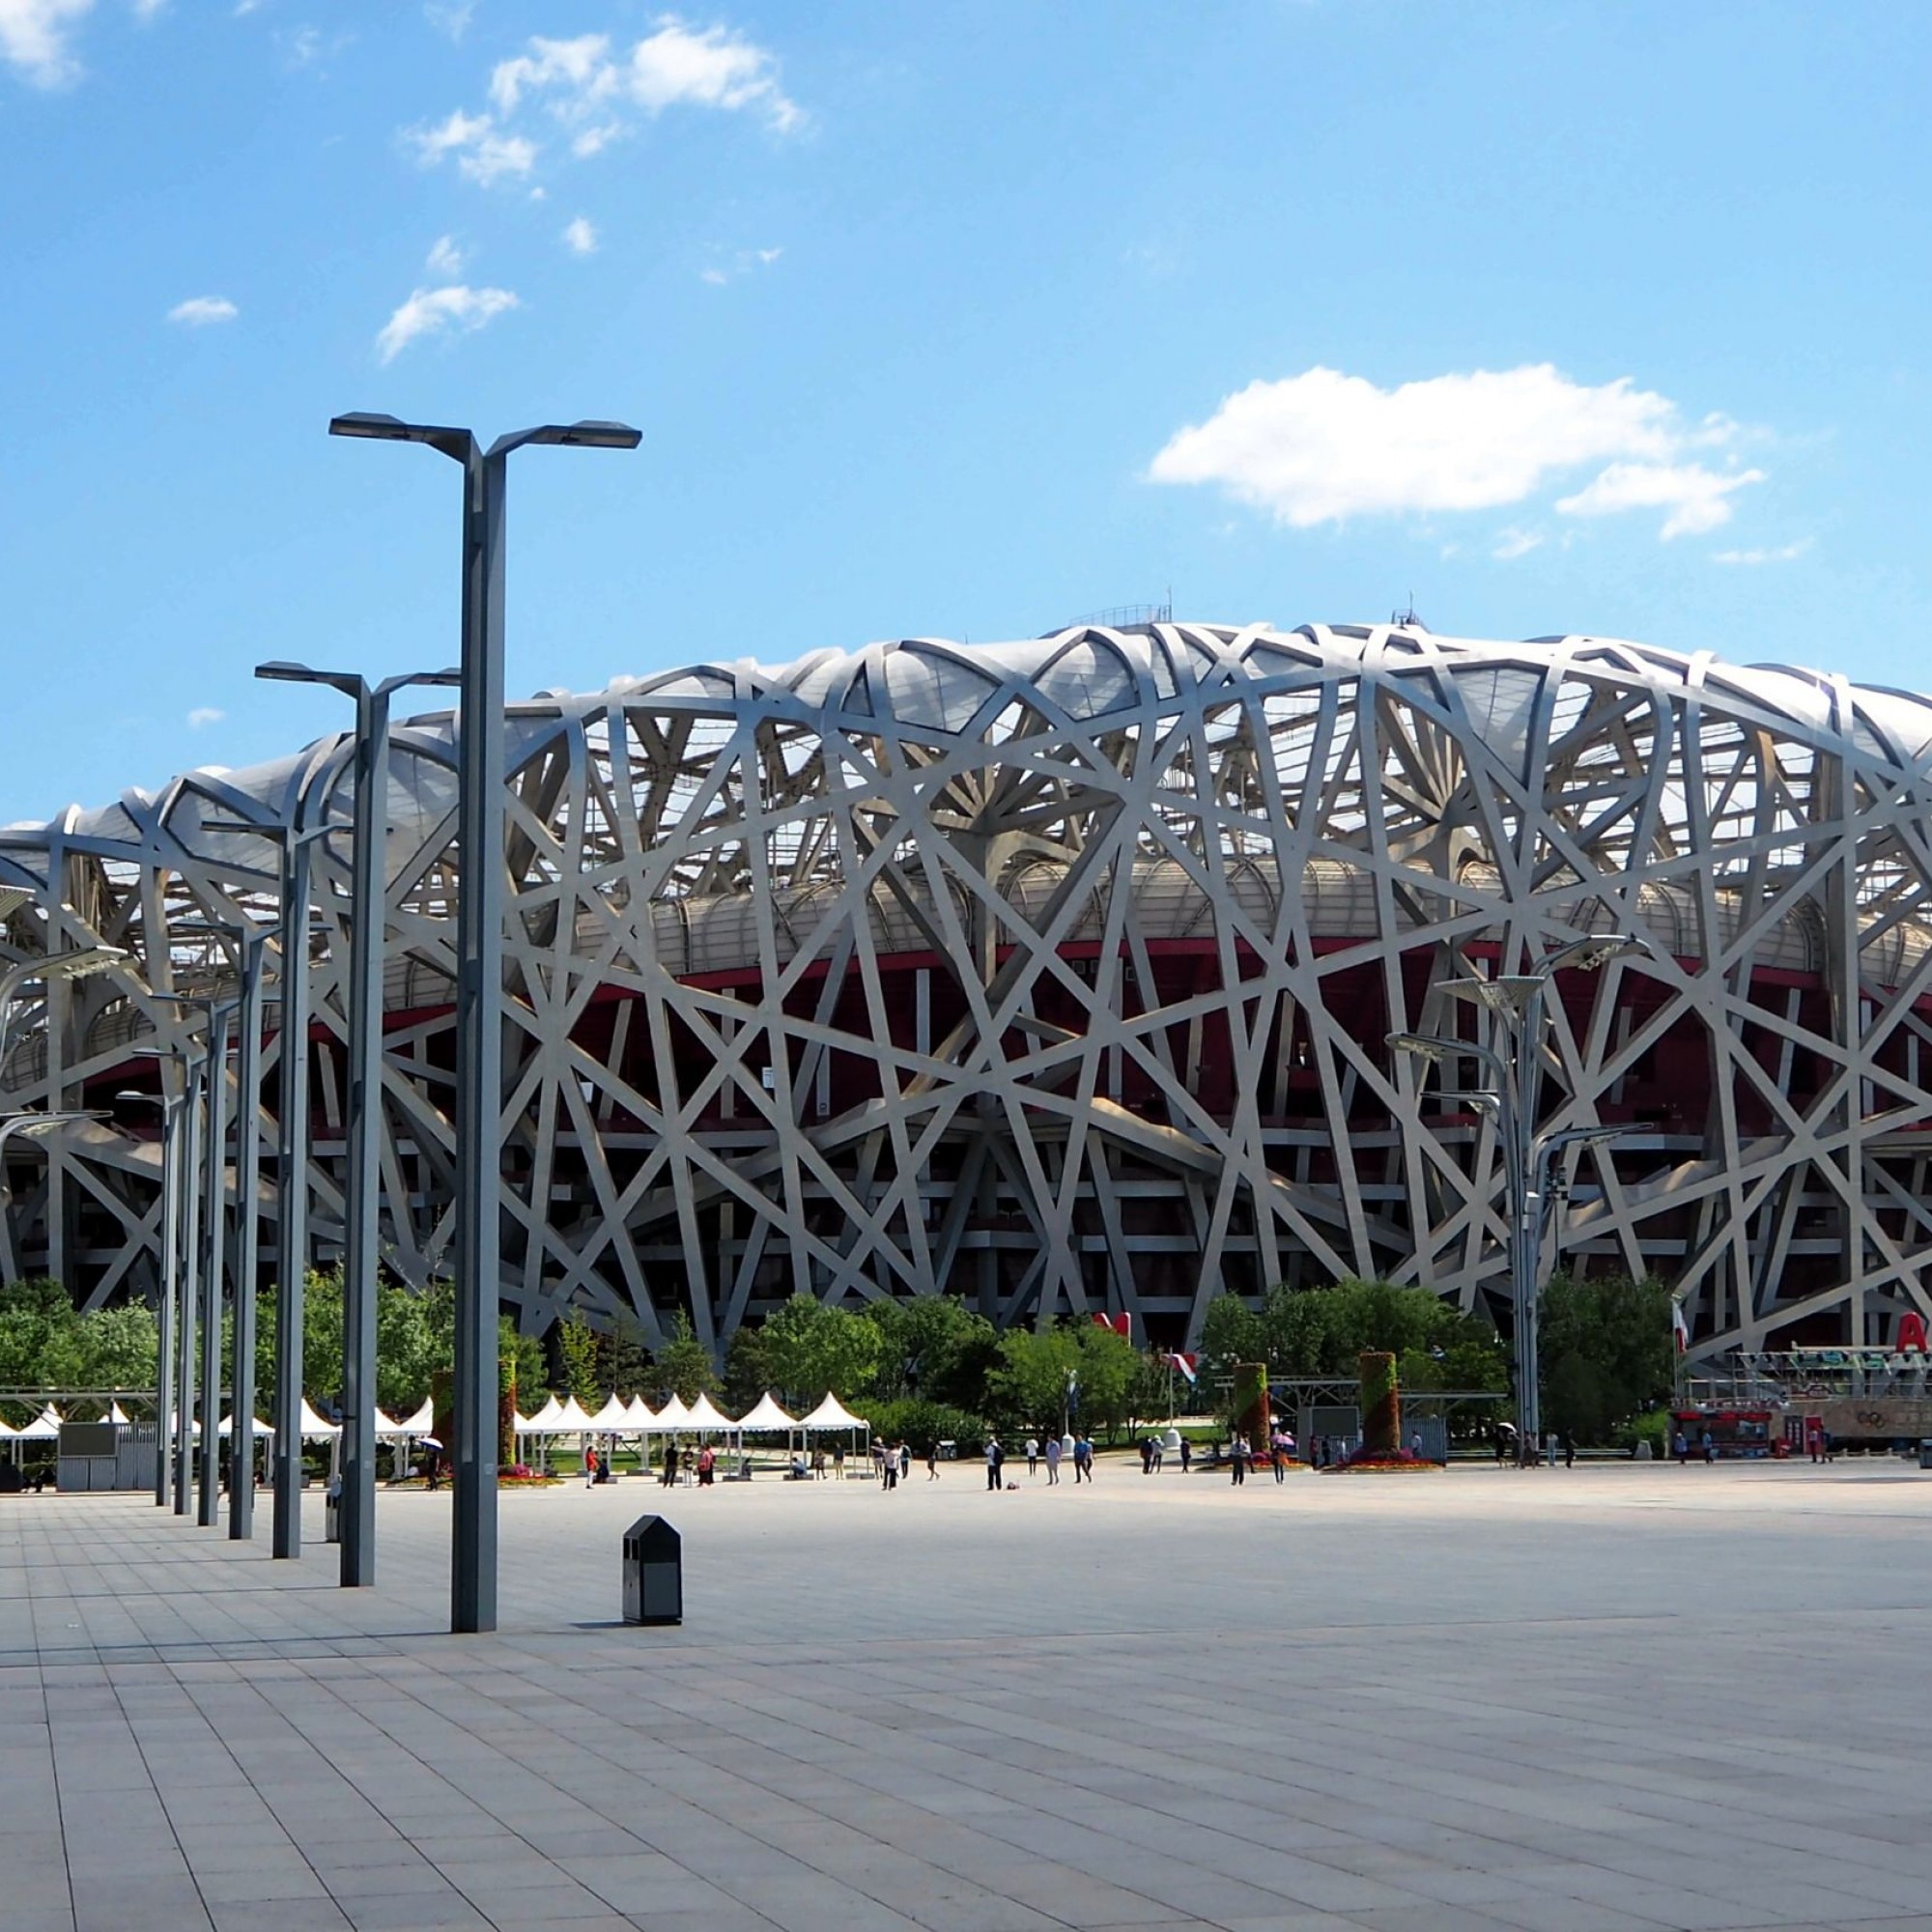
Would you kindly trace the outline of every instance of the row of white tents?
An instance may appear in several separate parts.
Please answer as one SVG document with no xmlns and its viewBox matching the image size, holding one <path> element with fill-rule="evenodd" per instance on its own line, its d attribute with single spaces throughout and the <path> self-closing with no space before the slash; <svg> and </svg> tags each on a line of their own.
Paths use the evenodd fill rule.
<svg viewBox="0 0 1932 1932">
<path fill-rule="evenodd" d="M 869 1425 L 848 1411 L 830 1394 L 805 1416 L 792 1417 L 768 1391 L 752 1410 L 736 1420 L 720 1411 L 705 1393 L 688 1406 L 674 1394 L 655 1412 L 639 1396 L 622 1402 L 613 1394 L 594 1414 L 585 1410 L 573 1396 L 560 1403 L 554 1395 L 534 1415 L 516 1417 L 517 1435 L 540 1437 L 566 1435 L 639 1436 L 650 1434 L 717 1434 L 732 1435 L 869 1430 Z M 380 1439 L 421 1439 L 433 1435 L 433 1406 L 426 1401 L 412 1415 L 397 1421 L 377 1410 L 375 1434 Z M 16 1430 L 0 1418 L 0 1440 L 57 1441 L 63 1417 L 49 1403 L 38 1417 Z M 301 1433 L 305 1440 L 327 1440 L 341 1435 L 340 1426 L 326 1419 L 304 1400 L 301 1409 Z M 272 1437 L 274 1430 L 257 1417 L 252 1427 L 256 1437 Z M 129 1420 L 115 1403 L 107 1419 L 125 1426 Z M 223 1438 L 233 1434 L 233 1416 L 222 1418 L 218 1433 Z"/>
</svg>

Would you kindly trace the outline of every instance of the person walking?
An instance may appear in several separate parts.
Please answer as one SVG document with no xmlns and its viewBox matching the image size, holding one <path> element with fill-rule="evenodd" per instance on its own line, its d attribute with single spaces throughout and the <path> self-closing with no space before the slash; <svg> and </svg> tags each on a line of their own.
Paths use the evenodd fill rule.
<svg viewBox="0 0 1932 1932">
<path fill-rule="evenodd" d="M 884 1450 L 879 1463 L 882 1494 L 895 1490 L 899 1472 L 899 1463 L 896 1449 L 888 1445 Z"/>
<path fill-rule="evenodd" d="M 1063 1444 L 1058 1436 L 1050 1436 L 1046 1441 L 1044 1453 L 1048 1486 L 1057 1486 L 1059 1482 L 1059 1469 L 1063 1455 Z"/>
<path fill-rule="evenodd" d="M 1002 1473 L 1004 1459 L 1004 1451 L 996 1436 L 988 1436 L 985 1452 L 988 1491 L 999 1491 L 1002 1487 Z"/>
<path fill-rule="evenodd" d="M 699 1451 L 696 1467 L 697 1475 L 697 1486 L 702 1487 L 712 1487 L 716 1459 L 714 1449 L 707 1443 Z"/>
<path fill-rule="evenodd" d="M 1574 1467 L 1576 1457 L 1576 1446 L 1573 1435 L 1566 1429 L 1559 1436 L 1563 1452 L 1565 1469 Z"/>
<path fill-rule="evenodd" d="M 1094 1445 L 1084 1432 L 1076 1438 L 1074 1452 L 1076 1483 L 1084 1479 L 1090 1486 L 1094 1480 Z"/>
<path fill-rule="evenodd" d="M 1272 1436 L 1270 1442 L 1270 1458 L 1275 1482 L 1279 1485 L 1285 1482 L 1287 1455 L 1287 1444 L 1281 1433 L 1277 1430 Z"/>
<path fill-rule="evenodd" d="M 1703 1461 L 1708 1465 L 1714 1464 L 1717 1459 L 1715 1439 L 1712 1431 L 1707 1427 L 1701 1432 L 1700 1438 Z"/>
<path fill-rule="evenodd" d="M 1680 1428 L 1675 1434 L 1673 1439 L 1673 1453 L 1680 1466 L 1688 1464 L 1689 1445 L 1685 1432 Z"/>
<path fill-rule="evenodd" d="M 594 1445 L 586 1445 L 583 1454 L 583 1465 L 586 1488 L 593 1487 L 596 1481 L 599 1463 L 598 1453 Z"/>
<path fill-rule="evenodd" d="M 1241 1486 L 1245 1483 L 1249 1451 L 1249 1445 L 1244 1437 L 1237 1434 L 1233 1437 L 1231 1448 L 1232 1486 Z"/>
<path fill-rule="evenodd" d="M 898 1473 L 902 1481 L 909 1478 L 912 1456 L 909 1443 L 902 1437 L 897 1448 Z"/>
<path fill-rule="evenodd" d="M 835 1480 L 842 1481 L 844 1477 L 844 1446 L 835 1443 L 832 1453 L 833 1475 Z"/>
<path fill-rule="evenodd" d="M 1039 1443 L 1036 1436 L 1031 1435 L 1026 1439 L 1025 1448 L 1029 1477 L 1036 1475 L 1039 1451 Z"/>
<path fill-rule="evenodd" d="M 1143 1436 L 1140 1447 L 1144 1476 L 1151 1474 L 1153 1466 L 1153 1444 L 1151 1436 Z"/>
<path fill-rule="evenodd" d="M 937 1444 L 935 1439 L 929 1443 L 925 1458 L 928 1481 L 938 1481 L 937 1459 Z"/>
<path fill-rule="evenodd" d="M 1179 1458 L 1181 1473 L 1185 1475 L 1190 1472 L 1192 1456 L 1190 1436 L 1182 1433 L 1179 1439 Z"/>
</svg>

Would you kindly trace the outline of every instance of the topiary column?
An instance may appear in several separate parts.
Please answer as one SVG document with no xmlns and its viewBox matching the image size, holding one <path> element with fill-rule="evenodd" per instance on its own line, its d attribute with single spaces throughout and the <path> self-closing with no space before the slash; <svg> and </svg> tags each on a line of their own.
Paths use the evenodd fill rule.
<svg viewBox="0 0 1932 1932">
<path fill-rule="evenodd" d="M 1402 1422 L 1395 1355 L 1386 1352 L 1363 1351 L 1358 1358 L 1359 1396 L 1365 1452 L 1372 1455 L 1394 1455 L 1401 1450 Z"/>
</svg>

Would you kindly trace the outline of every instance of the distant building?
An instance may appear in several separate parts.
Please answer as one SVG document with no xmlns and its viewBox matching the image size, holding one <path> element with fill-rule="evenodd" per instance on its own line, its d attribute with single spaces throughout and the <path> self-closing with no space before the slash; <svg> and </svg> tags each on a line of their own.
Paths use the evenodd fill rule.
<svg viewBox="0 0 1932 1932">
<path fill-rule="evenodd" d="M 1506 643 L 1439 639 L 1415 626 L 1254 628 L 1162 622 L 982 648 L 910 639 L 763 669 L 748 658 L 511 706 L 506 810 L 513 896 L 503 1181 L 505 1302 L 537 1327 L 569 1303 L 655 1331 L 681 1308 L 713 1343 L 800 1288 L 829 1298 L 957 1291 L 1003 1322 L 1124 1307 L 1150 1336 L 1181 1346 L 1213 1293 L 1360 1274 L 1421 1281 L 1471 1307 L 1506 1293 L 1498 1152 L 1482 1115 L 1391 1060 L 1384 1034 L 1478 1025 L 1438 988 L 1594 931 L 1641 933 L 1657 957 L 1560 977 L 1547 1121 L 1632 1123 L 1627 1139 L 1580 1158 L 1559 1242 L 1569 1264 L 1656 1272 L 1685 1289 L 1697 1349 L 1884 1338 L 1919 1288 L 1932 1219 L 1932 702 L 1799 669 L 1748 668 L 1586 637 Z M 341 739 L 252 772 L 188 774 L 157 794 L 0 833 L 0 880 L 37 891 L 5 930 L 14 954 L 96 939 L 128 948 L 151 982 L 206 991 L 234 976 L 222 927 L 276 913 L 278 847 L 232 827 L 347 808 Z M 455 803 L 450 715 L 397 726 L 390 781 L 386 1262 L 415 1282 L 447 1267 Z M 147 1114 L 41 1149 L 10 1144 L 15 1266 L 53 1271 L 95 1298 L 153 1282 L 157 1152 Z M 183 1025 L 115 974 L 55 987 L 49 1009 L 16 1007 L 0 1083 L 6 1107 L 98 1104 L 156 1075 L 131 1042 Z M 319 857 L 313 1236 L 325 1261 L 339 1231 L 342 1096 L 333 967 L 346 922 L 346 836 Z"/>
</svg>

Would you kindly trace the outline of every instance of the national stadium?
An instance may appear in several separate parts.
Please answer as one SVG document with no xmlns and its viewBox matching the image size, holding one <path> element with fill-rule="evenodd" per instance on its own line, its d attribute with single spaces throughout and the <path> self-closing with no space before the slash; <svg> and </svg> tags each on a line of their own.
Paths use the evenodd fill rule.
<svg viewBox="0 0 1932 1932">
<path fill-rule="evenodd" d="M 1556 977 L 1543 1093 L 1544 1124 L 1627 1129 L 1579 1154 L 1546 1267 L 1659 1274 L 1681 1293 L 1697 1351 L 1889 1340 L 1932 1252 L 1932 701 L 1827 675 L 1578 636 L 1508 642 L 1439 638 L 1413 624 L 1275 628 L 1160 621 L 977 647 L 916 638 L 771 668 L 741 659 L 507 707 L 508 1013 L 501 1156 L 504 1305 L 534 1332 L 569 1309 L 658 1338 L 681 1310 L 713 1348 L 799 1290 L 835 1303 L 949 1291 L 1006 1324 L 1130 1312 L 1138 1337 L 1184 1348 L 1215 1294 L 1360 1276 L 1413 1282 L 1508 1321 L 1503 1157 L 1490 1116 L 1384 1042 L 1392 1031 L 1477 1036 L 1479 1017 L 1444 982 L 1512 972 L 1586 934 L 1634 934 L 1649 951 Z M 340 821 L 314 848 L 311 1263 L 340 1253 L 351 746 L 340 737 L 250 771 L 200 770 L 110 806 L 0 832 L 7 962 L 99 943 L 128 953 L 112 972 L 40 983 L 0 1016 L 0 1108 L 121 1108 L 115 1119 L 6 1148 L 8 1268 L 60 1277 L 91 1304 L 156 1291 L 161 1151 L 156 1115 L 116 1100 L 160 1078 L 151 1049 L 184 1046 L 191 1017 L 149 989 L 218 995 L 235 985 L 242 934 L 278 918 L 284 827 Z M 383 1261 L 415 1285 L 449 1271 L 457 721 L 445 711 L 396 725 L 388 780 Z M 271 1140 L 280 1033 L 270 1032 L 259 1122 Z M 272 1192 L 260 1195 L 266 1273 L 276 1269 Z"/>
</svg>

